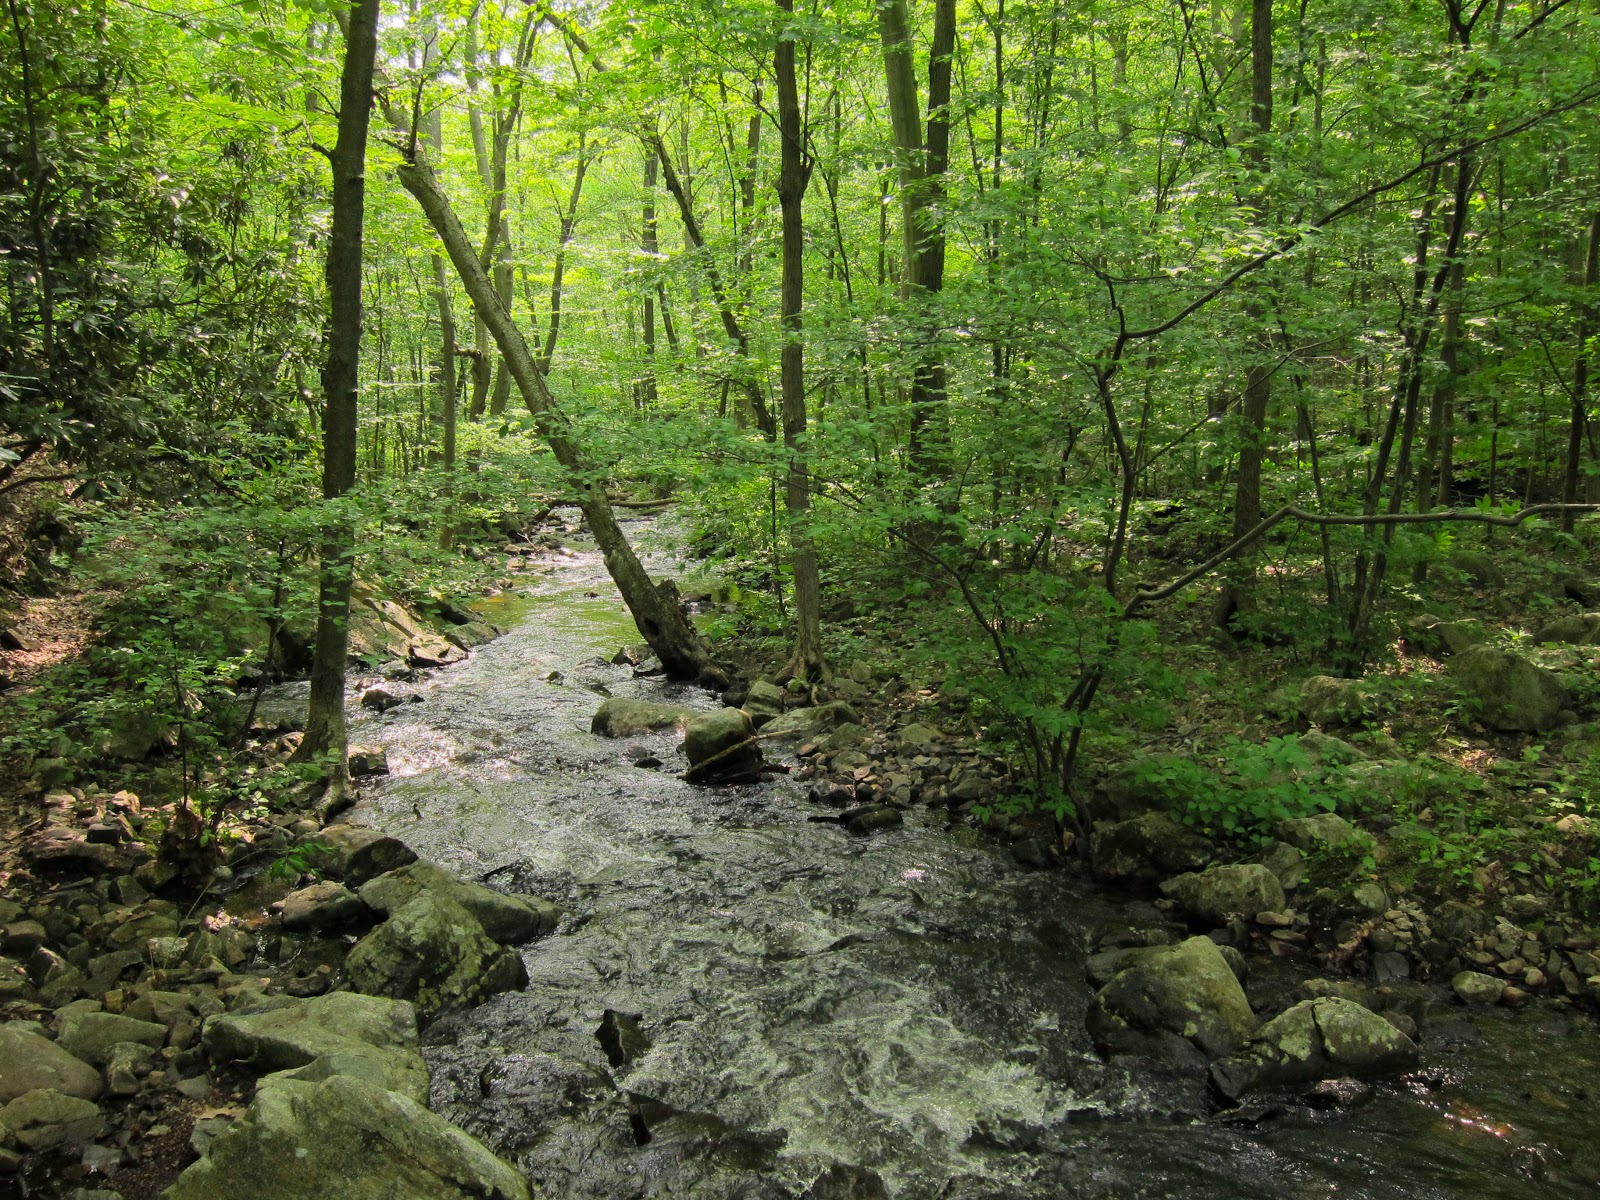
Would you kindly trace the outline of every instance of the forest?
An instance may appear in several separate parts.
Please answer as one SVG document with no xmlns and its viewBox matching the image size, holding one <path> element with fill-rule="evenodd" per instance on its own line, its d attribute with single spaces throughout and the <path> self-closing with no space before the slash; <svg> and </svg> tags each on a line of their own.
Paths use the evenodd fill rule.
<svg viewBox="0 0 1600 1200">
<path fill-rule="evenodd" d="M 1068 1110 L 1116 1118 L 1093 1148 L 1127 1167 L 1093 1196 L 1279 1194 L 1327 1148 L 1412 1136 L 1473 1105 L 1546 1158 L 1464 1148 L 1441 1192 L 1419 1177 L 1318 1176 L 1367 1196 L 1587 1194 L 1600 1160 L 1571 1130 L 1600 1100 L 1578 1077 L 1600 1064 L 1600 533 L 1600 9 L 1590 0 L 625 0 L 3 0 L 0 63 L 0 965 L 1 1056 L 96 1077 L 77 1090 L 0 1070 L 0 1183 L 62 1196 L 104 1173 L 123 1195 L 207 1196 L 235 1171 L 273 1179 L 259 1195 L 324 1195 L 326 1180 L 281 1166 L 262 1137 L 382 1108 L 452 1165 L 394 1182 L 353 1150 L 317 1167 L 411 1195 L 646 1195 L 586 1164 L 654 1144 L 653 1185 L 692 1196 L 1077 1196 Z M 1015 1055 L 978 1001 L 898 999 L 872 1021 L 927 1070 L 842 1085 L 769 1025 L 752 1041 L 673 1032 L 701 1010 L 603 959 L 632 933 L 601 865 L 662 861 L 679 805 L 696 806 L 709 882 L 665 871 L 654 906 L 683 920 L 695 887 L 810 878 L 801 916 L 731 909 L 774 964 L 861 943 L 876 978 L 954 988 L 980 966 L 895 940 L 1003 941 L 1001 1010 L 1088 1005 Z M 404 1062 L 332 1041 L 286 1055 L 259 1022 L 286 1003 L 415 1005 Z M 484 1015 L 540 990 L 543 952 L 598 1066 Z M 1316 1146 L 1217 1117 L 1276 1089 L 1348 1120 Z M 794 872 L 722 842 L 727 796 L 788 814 Z M 853 857 L 875 848 L 921 909 L 914 935 L 861 915 L 884 890 Z M 859 998 L 804 1001 L 733 968 L 732 1008 L 849 1011 Z M 1212 1130 L 1175 1159 L 1137 1143 L 1159 1111 Z M 1493 1113 L 1481 1092 L 1536 1074 L 1560 1104 Z M 1452 1085 L 1425 1083 L 1467 1013 L 1479 1059 Z M 594 844 L 567 845 L 553 788 L 587 794 Z M 535 1135 L 497 1106 L 552 1104 L 563 1070 L 562 1135 Z M 482 1042 L 563 1064 L 536 1078 L 470 1052 Z M 743 1100 L 705 1082 L 719 1052 L 751 1077 Z M 1527 1060 L 1516 1029 L 1559 1033 L 1571 1055 Z M 1224 1165 L 1244 1148 L 1282 1159 L 1247 1185 Z M 283 1114 L 254 1075 L 294 1069 Z M 1065 961 L 1082 996 L 1034 995 Z M 330 1031 L 395 1018 L 327 1008 Z M 700 943 L 687 924 L 639 956 Z M 819 946 L 771 949 L 785 921 Z M 337 1050 L 381 1067 L 316 1067 Z"/>
</svg>

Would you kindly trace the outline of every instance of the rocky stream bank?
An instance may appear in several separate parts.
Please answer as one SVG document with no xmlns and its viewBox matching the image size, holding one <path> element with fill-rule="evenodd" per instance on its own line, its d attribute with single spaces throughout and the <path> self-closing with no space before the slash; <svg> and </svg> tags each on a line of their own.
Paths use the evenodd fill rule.
<svg viewBox="0 0 1600 1200">
<path fill-rule="evenodd" d="M 489 618 L 516 629 L 443 671 L 397 661 L 351 690 L 367 794 L 352 814 L 319 813 L 310 796 L 295 810 L 240 816 L 210 892 L 197 895 L 156 852 L 178 813 L 90 785 L 46 789 L 23 862 L 0 903 L 0 1165 L 19 1194 L 197 1200 L 248 1185 L 252 1196 L 897 1197 L 951 1200 L 1281 1194 L 1583 1196 L 1600 1183 L 1600 1153 L 1582 1131 L 1600 1118 L 1593 937 L 1534 897 L 1508 893 L 1496 912 L 1458 901 L 1426 903 L 1361 871 L 1339 884 L 1325 870 L 1372 834 L 1332 813 L 1282 822 L 1271 845 L 1242 856 L 1177 822 L 1162 773 L 1132 769 L 1103 781 L 1084 846 L 1043 815 L 987 812 L 1008 790 L 1005 766 L 864 663 L 845 666 L 827 691 L 738 680 L 720 697 L 662 683 L 638 651 L 594 655 L 621 632 L 591 563 L 580 557 Z M 255 717 L 267 753 L 291 749 L 301 696 L 292 686 L 263 693 Z M 1310 745 L 1331 759 L 1365 752 L 1321 734 Z"/>
</svg>

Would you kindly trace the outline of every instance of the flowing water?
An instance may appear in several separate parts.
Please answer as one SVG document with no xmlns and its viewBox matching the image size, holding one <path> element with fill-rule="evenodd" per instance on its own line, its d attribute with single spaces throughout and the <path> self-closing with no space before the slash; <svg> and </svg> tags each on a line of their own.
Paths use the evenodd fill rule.
<svg viewBox="0 0 1600 1200">
<path fill-rule="evenodd" d="M 1592 1024 L 1554 1011 L 1468 1021 L 1446 1006 L 1426 1025 L 1424 1071 L 1326 1112 L 1297 1102 L 1215 1115 L 1198 1084 L 1097 1060 L 1081 1025 L 1090 996 L 1081 965 L 1097 929 L 1156 920 L 1143 904 L 1104 897 L 1064 872 L 1031 872 L 926 812 L 909 813 L 905 827 L 863 840 L 807 817 L 818 811 L 792 781 L 711 790 L 683 783 L 673 734 L 610 742 L 587 732 L 602 690 L 703 709 L 716 703 L 706 692 L 642 679 L 604 659 L 637 636 L 593 548 L 576 548 L 547 563 L 532 584 L 485 607 L 510 633 L 414 689 L 424 701 L 358 720 L 352 737 L 386 745 L 393 774 L 355 814 L 465 876 L 556 899 L 568 912 L 556 934 L 524 949 L 532 985 L 435 1024 L 424 1036 L 436 1108 L 526 1170 L 540 1195 L 570 1199 L 792 1197 L 844 1197 L 877 1195 L 869 1169 L 895 1198 L 1196 1197 L 1586 1197 L 1600 1195 L 1600 1041 Z M 632 765 L 642 747 L 664 761 L 658 769 Z M 1261 988 L 1295 982 L 1265 967 Z M 649 523 L 632 522 L 631 534 L 649 542 Z"/>
</svg>

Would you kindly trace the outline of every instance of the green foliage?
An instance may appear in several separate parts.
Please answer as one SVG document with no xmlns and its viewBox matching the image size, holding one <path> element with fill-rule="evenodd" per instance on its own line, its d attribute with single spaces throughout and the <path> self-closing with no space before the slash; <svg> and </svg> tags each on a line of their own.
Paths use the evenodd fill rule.
<svg viewBox="0 0 1600 1200">
<path fill-rule="evenodd" d="M 1255 744 L 1231 735 L 1203 761 L 1173 755 L 1140 760 L 1137 769 L 1139 783 L 1162 793 L 1186 798 L 1177 814 L 1187 823 L 1208 835 L 1250 846 L 1265 844 L 1274 837 L 1276 826 L 1283 820 L 1334 811 L 1349 800 L 1349 788 L 1343 767 L 1319 764 L 1300 746 L 1298 736 L 1273 737 Z"/>
</svg>

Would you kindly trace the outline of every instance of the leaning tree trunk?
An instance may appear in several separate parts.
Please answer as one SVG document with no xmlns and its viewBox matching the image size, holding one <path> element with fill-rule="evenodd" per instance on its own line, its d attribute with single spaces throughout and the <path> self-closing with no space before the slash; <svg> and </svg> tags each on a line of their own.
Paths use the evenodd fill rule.
<svg viewBox="0 0 1600 1200">
<path fill-rule="evenodd" d="M 529 345 L 513 320 L 471 244 L 421 147 L 409 142 L 406 160 L 396 169 L 399 182 L 415 197 L 451 260 L 467 292 L 495 342 L 539 430 L 566 471 L 610 573 L 644 637 L 673 677 L 696 678 L 706 667 L 705 646 L 680 606 L 675 585 L 668 581 L 658 585 L 651 580 L 619 528 L 598 473 L 584 462 L 568 436 L 566 422 L 555 406 Z"/>
<path fill-rule="evenodd" d="M 376 48 L 379 0 L 356 0 L 348 17 L 337 139 L 332 155 L 333 207 L 326 275 L 330 300 L 326 358 L 321 374 L 323 390 L 323 498 L 336 502 L 354 486 L 357 454 L 357 394 L 362 323 L 362 277 L 365 162 Z M 347 736 L 344 708 L 349 606 L 352 585 L 354 538 L 346 516 L 325 518 L 319 580 L 319 602 L 306 732 L 295 758 L 304 761 L 327 757 L 331 760 L 326 806 L 336 807 L 348 793 Z"/>
</svg>

